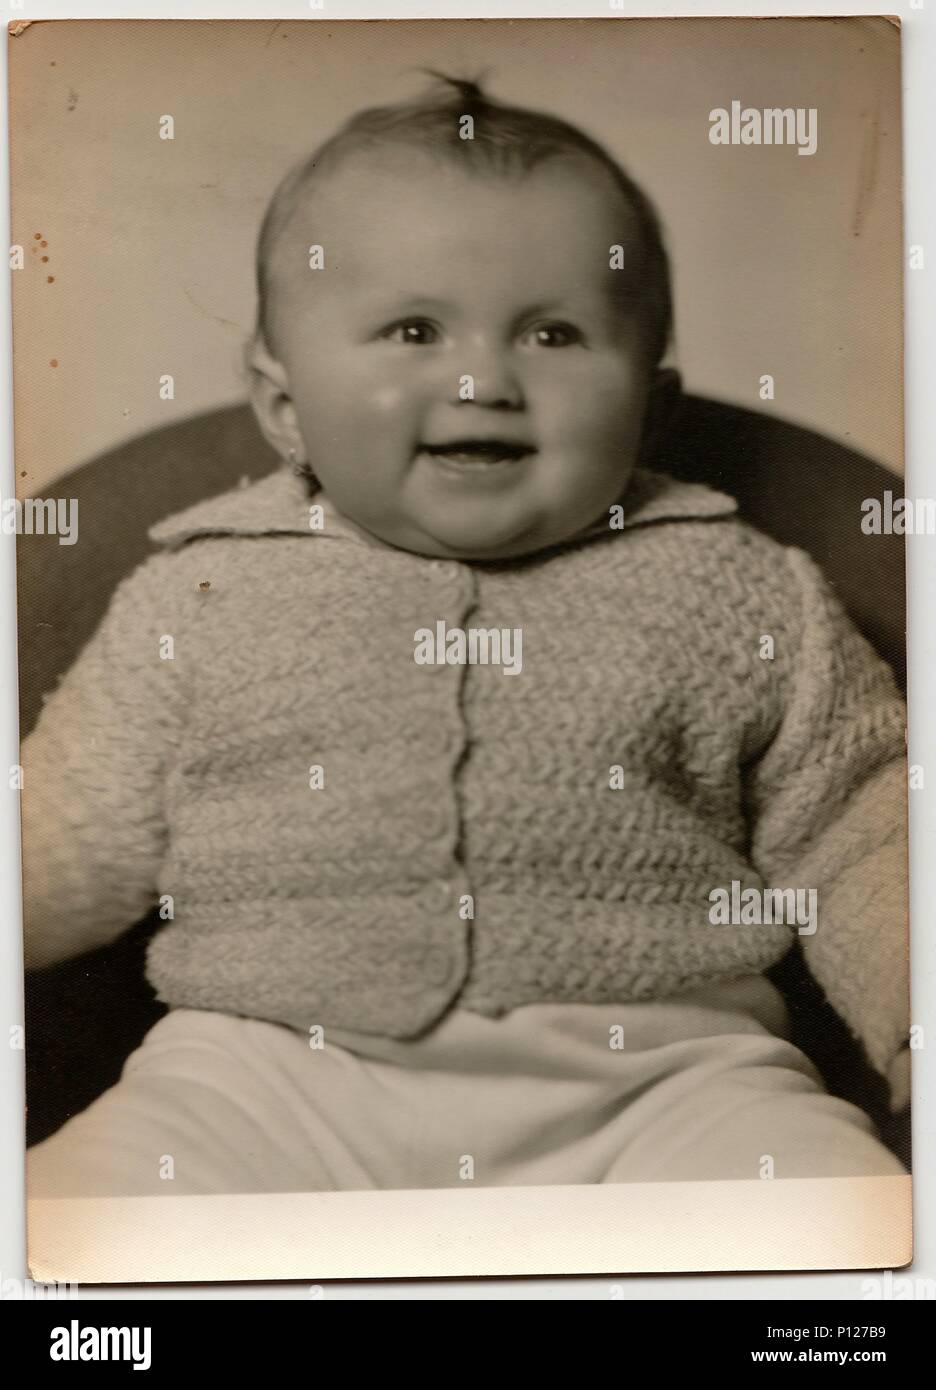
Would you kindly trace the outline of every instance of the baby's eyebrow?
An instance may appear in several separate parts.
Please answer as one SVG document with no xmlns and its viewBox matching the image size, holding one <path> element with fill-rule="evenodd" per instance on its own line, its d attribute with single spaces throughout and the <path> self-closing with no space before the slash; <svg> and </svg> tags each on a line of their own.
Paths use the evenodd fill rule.
<svg viewBox="0 0 936 1390">
<path fill-rule="evenodd" d="M 563 301 L 558 299 L 535 302 L 524 307 L 516 317 L 522 319 L 552 314 L 575 312 L 574 307 L 567 304 Z"/>
<path fill-rule="evenodd" d="M 364 296 L 369 316 L 381 319 L 402 318 L 409 314 L 425 313 L 441 316 L 459 316 L 467 307 L 457 301 L 419 291 L 400 290 L 380 299 L 368 295 Z M 558 317 L 579 320 L 585 318 L 604 317 L 608 306 L 603 302 L 576 302 L 557 297 L 533 301 L 510 312 L 509 327 L 514 330 L 539 317 Z"/>
<path fill-rule="evenodd" d="M 399 313 L 420 310 L 439 312 L 450 310 L 455 306 L 449 301 L 427 295 L 420 291 L 409 292 L 402 291 L 393 295 L 392 299 L 383 304 L 377 305 L 380 311 L 390 313 Z"/>
<path fill-rule="evenodd" d="M 397 308 L 413 309 L 418 308 L 436 311 L 451 311 L 460 308 L 456 302 L 427 295 L 422 292 L 409 293 L 403 292 L 393 297 L 392 304 Z M 557 299 L 549 301 L 541 301 L 522 306 L 513 316 L 517 321 L 535 316 L 561 312 L 572 313 L 574 307 L 561 300 Z"/>
<path fill-rule="evenodd" d="M 588 295 L 583 297 L 561 298 L 538 301 L 525 306 L 511 318 L 514 331 L 539 318 L 566 321 L 584 328 L 604 324 L 615 315 L 605 295 L 595 296 Z"/>
</svg>

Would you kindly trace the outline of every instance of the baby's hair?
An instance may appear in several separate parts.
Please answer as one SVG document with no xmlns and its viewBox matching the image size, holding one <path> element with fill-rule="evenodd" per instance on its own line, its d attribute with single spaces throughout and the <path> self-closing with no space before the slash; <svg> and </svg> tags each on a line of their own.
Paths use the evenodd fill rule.
<svg viewBox="0 0 936 1390">
<path fill-rule="evenodd" d="M 436 154 L 474 173 L 501 176 L 526 174 L 547 160 L 564 157 L 590 161 L 604 169 L 628 206 L 635 223 L 639 262 L 631 275 L 621 277 L 622 295 L 638 296 L 637 305 L 648 333 L 647 351 L 653 366 L 660 361 L 668 345 L 672 322 L 670 272 L 658 217 L 650 200 L 603 147 L 572 124 L 544 112 L 503 104 L 487 96 L 478 82 L 423 69 L 435 81 L 432 90 L 417 100 L 366 109 L 353 116 L 324 144 L 288 172 L 275 191 L 265 215 L 258 238 L 256 264 L 258 301 L 255 336 L 273 352 L 270 316 L 270 264 L 273 248 L 282 236 L 307 184 L 326 178 L 356 154 L 388 146 L 407 147 Z M 461 138 L 462 118 L 472 118 L 471 138 Z"/>
</svg>

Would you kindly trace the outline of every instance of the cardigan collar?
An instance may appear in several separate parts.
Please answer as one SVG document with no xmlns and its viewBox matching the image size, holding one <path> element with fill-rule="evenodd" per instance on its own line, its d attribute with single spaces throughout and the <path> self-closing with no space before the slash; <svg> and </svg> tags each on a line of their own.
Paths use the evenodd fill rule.
<svg viewBox="0 0 936 1390">
<path fill-rule="evenodd" d="M 164 518 L 149 529 L 149 538 L 171 549 L 193 539 L 210 536 L 258 536 L 272 534 L 294 534 L 319 539 L 341 537 L 365 545 L 381 545 L 347 520 L 321 492 L 309 495 L 304 481 L 285 468 L 278 468 L 271 474 L 251 484 L 245 477 L 237 487 Z M 679 481 L 665 474 L 636 469 L 620 501 L 624 511 L 615 530 L 632 529 L 649 523 L 703 520 L 731 515 L 737 511 L 736 499 L 703 485 Z M 603 514 L 566 543 L 609 533 L 609 517 Z M 322 505 L 324 525 L 319 529 L 311 530 L 309 507 L 314 504 Z"/>
</svg>

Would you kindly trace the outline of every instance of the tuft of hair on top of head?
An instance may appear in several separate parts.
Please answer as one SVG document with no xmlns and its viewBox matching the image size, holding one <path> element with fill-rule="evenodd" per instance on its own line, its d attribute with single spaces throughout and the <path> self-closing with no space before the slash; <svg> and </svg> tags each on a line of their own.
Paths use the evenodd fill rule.
<svg viewBox="0 0 936 1390">
<path fill-rule="evenodd" d="M 488 104 L 488 99 L 480 84 L 482 78 L 466 78 L 453 76 L 431 68 L 422 68 L 418 70 L 433 80 L 437 85 L 439 97 L 447 91 L 453 100 L 456 96 L 466 104 Z"/>
<path fill-rule="evenodd" d="M 474 175 L 499 177 L 524 176 L 551 159 L 576 159 L 604 169 L 631 215 L 639 262 L 622 295 L 622 302 L 638 307 L 647 327 L 647 354 L 656 367 L 667 349 L 672 327 L 672 298 L 669 264 L 659 220 L 652 202 L 611 154 L 597 141 L 570 122 L 546 112 L 501 102 L 485 93 L 479 77 L 454 76 L 428 67 L 420 70 L 433 84 L 417 98 L 365 109 L 354 114 L 331 137 L 291 169 L 276 188 L 264 217 L 257 243 L 256 266 L 258 309 L 255 338 L 272 350 L 269 267 L 274 246 L 280 240 L 307 187 L 327 179 L 352 157 L 392 147 L 425 153 L 450 161 Z M 475 122 L 471 138 L 465 138 L 459 123 L 467 115 Z"/>
</svg>

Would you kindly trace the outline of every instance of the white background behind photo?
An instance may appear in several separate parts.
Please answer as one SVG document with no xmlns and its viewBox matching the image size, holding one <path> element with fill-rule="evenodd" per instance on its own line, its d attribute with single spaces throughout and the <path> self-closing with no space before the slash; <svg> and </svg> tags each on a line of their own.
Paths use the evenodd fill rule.
<svg viewBox="0 0 936 1390">
<path fill-rule="evenodd" d="M 499 3 L 329 3 L 329 16 L 299 1 L 123 1 L 123 16 L 263 18 L 268 38 L 295 61 L 258 57 L 246 81 L 239 38 L 193 42 L 168 66 L 144 55 L 130 68 L 105 47 L 87 51 L 80 84 L 49 37 L 48 82 L 30 93 L 29 116 L 45 139 L 44 171 L 31 204 L 26 182 L 10 242 L 41 232 L 49 244 L 51 287 L 34 278 L 20 366 L 43 384 L 39 405 L 17 425 L 32 465 L 31 495 L 93 454 L 147 429 L 241 397 L 240 344 L 252 321 L 252 242 L 266 200 L 284 169 L 365 102 L 394 100 L 419 90 L 418 64 L 444 65 L 435 45 L 394 47 L 375 26 L 367 73 L 349 83 L 340 63 L 311 75 L 301 56 L 305 38 L 276 37 L 277 19 L 465 17 L 504 13 Z M 872 81 L 869 55 L 833 29 L 823 45 L 782 61 L 751 48 L 751 92 L 713 24 L 684 47 L 668 43 L 661 28 L 626 51 L 565 45 L 548 56 L 520 36 L 493 60 L 465 45 L 443 56 L 447 69 L 479 69 L 494 96 L 547 108 L 582 124 L 625 162 L 660 207 L 676 271 L 677 357 L 689 388 L 778 414 L 822 430 L 900 470 L 903 456 L 894 395 L 900 390 L 901 325 L 889 308 L 903 267 L 881 263 L 901 202 L 894 163 L 881 155 L 897 134 L 897 114 Z M 928 927 L 936 886 L 936 734 L 926 714 L 936 705 L 936 537 L 909 538 L 911 759 L 927 768 L 927 784 L 911 798 L 913 1020 L 936 1039 L 936 944 Z M 865 1272 L 854 1273 L 435 1283 L 432 1298 L 861 1299 Z M 936 3 L 891 6 L 902 18 L 906 195 L 904 241 L 936 257 L 936 202 L 932 189 L 936 111 Z M 932 269 L 906 274 L 907 496 L 936 496 L 936 417 L 932 402 L 936 297 Z M 812 107 L 831 64 L 839 76 L 834 112 L 820 112 L 819 153 L 801 158 L 792 149 L 760 150 L 757 178 L 743 163 L 753 150 L 710 146 L 707 110 L 731 102 Z M 2 1043 L 0 1053 L 0 1276 L 23 1277 L 23 1053 Z M 0 1042 L 23 1017 L 19 923 L 18 798 L 0 786 Z M 933 1044 L 914 1055 L 915 1278 L 936 1277 Z M 13 538 L 0 535 L 0 766 L 18 761 Z M 632 0 L 626 14 L 873 14 L 875 3 L 805 0 L 648 3 Z M 307 1286 L 84 1291 L 82 1297 L 309 1297 Z M 2 2 L 8 19 L 112 17 L 111 4 Z M 543 3 L 512 3 L 515 16 L 620 16 L 607 4 Z M 326 1298 L 423 1298 L 419 1283 L 329 1287 Z M 0 476 L 0 495 L 14 492 L 11 422 Z M 166 370 L 176 376 L 176 401 L 161 402 L 154 384 Z M 767 371 L 778 379 L 775 402 L 760 402 L 756 382 Z M 154 137 L 159 114 L 176 115 L 176 142 Z M 50 370 L 45 347 L 56 331 L 62 334 L 61 367 Z M 9 338 L 4 334 L 5 418 L 11 421 Z M 813 343 L 833 343 L 837 356 L 816 360 Z M 652 46 L 666 54 L 665 77 L 653 63 Z"/>
</svg>

